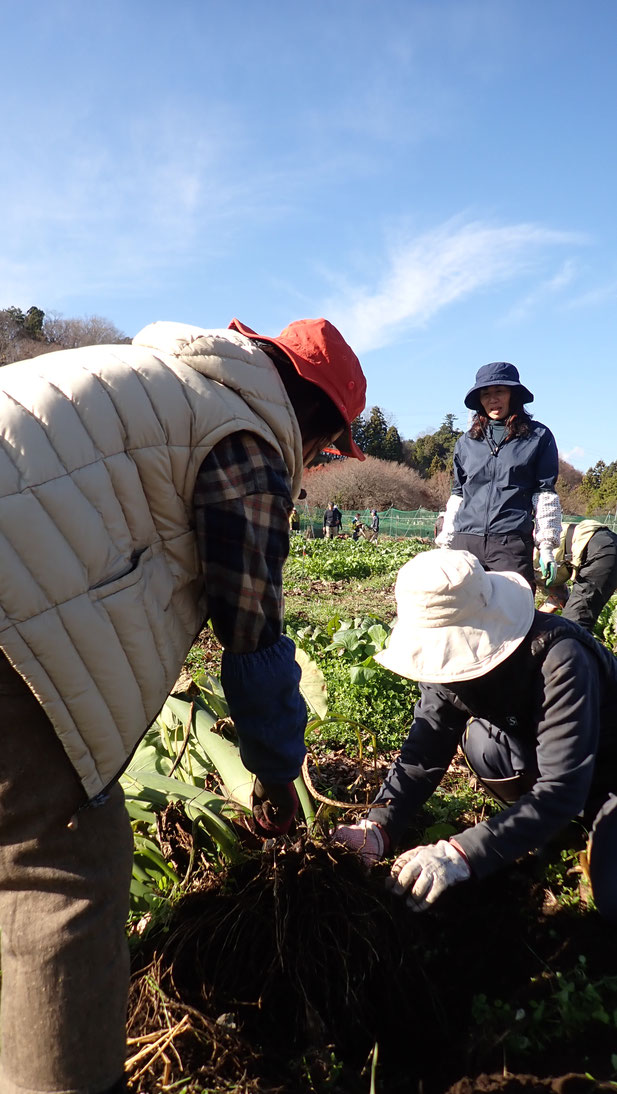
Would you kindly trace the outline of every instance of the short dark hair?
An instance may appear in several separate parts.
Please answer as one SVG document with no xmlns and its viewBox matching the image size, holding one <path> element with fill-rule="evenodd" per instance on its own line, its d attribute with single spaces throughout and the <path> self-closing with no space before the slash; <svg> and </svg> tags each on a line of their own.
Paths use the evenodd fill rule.
<svg viewBox="0 0 617 1094">
<path fill-rule="evenodd" d="M 338 436 L 346 428 L 346 424 L 339 410 L 328 396 L 315 384 L 302 378 L 297 372 L 287 355 L 277 347 L 268 342 L 254 339 L 254 343 L 268 355 L 275 365 L 288 394 L 298 421 L 303 440 L 308 441 L 323 439 L 324 445 Z"/>
</svg>

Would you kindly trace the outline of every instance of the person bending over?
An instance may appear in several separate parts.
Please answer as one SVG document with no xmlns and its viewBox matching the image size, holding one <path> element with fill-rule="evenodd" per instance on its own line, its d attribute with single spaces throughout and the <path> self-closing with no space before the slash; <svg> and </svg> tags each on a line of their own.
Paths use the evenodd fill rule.
<svg viewBox="0 0 617 1094">
<path fill-rule="evenodd" d="M 440 784 L 459 746 L 480 782 L 505 806 L 501 812 L 450 839 L 402 852 L 391 867 L 397 892 L 407 895 L 413 909 L 427 910 L 447 888 L 472 878 L 479 881 L 547 843 L 572 820 L 579 817 L 591 831 L 589 862 L 594 900 L 601 915 L 617 923 L 617 737 L 617 658 L 578 625 L 534 610 L 534 597 L 525 578 L 514 572 L 487 572 L 470 552 L 440 549 L 418 555 L 400 569 L 396 583 L 397 619 L 387 648 L 374 656 L 385 668 L 420 682 L 421 695 L 407 739 L 384 780 L 366 820 L 337 828 L 334 838 L 360 854 L 369 865 L 398 848 L 412 818 Z"/>
<path fill-rule="evenodd" d="M 110 1094 L 124 1089 L 125 1027 L 129 966 L 125 930 L 132 862 L 132 834 L 118 778 L 170 692 L 196 636 L 208 619 L 223 646 L 222 681 L 246 766 L 255 776 L 252 814 L 264 837 L 288 831 L 298 805 L 293 784 L 303 761 L 306 714 L 292 642 L 282 632 L 282 568 L 289 549 L 289 517 L 305 465 L 330 441 L 349 455 L 364 458 L 351 439 L 350 424 L 365 406 L 365 380 L 357 358 L 337 329 L 324 319 L 293 322 L 276 338 L 262 336 L 234 319 L 228 329 L 209 330 L 166 321 L 148 326 L 129 345 L 93 346 L 43 355 L 1 368 L 0 520 L 4 539 L 0 577 L 0 680 L 3 763 L 0 785 L 0 918 L 2 966 L 0 1088 L 3 1094 Z"/>
</svg>

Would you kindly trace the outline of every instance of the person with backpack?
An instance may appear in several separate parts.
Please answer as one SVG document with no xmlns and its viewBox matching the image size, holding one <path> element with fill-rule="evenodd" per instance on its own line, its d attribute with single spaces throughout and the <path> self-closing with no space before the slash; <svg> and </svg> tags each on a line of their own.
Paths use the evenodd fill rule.
<svg viewBox="0 0 617 1094">
<path fill-rule="evenodd" d="M 255 775 L 252 804 L 255 832 L 265 839 L 288 831 L 299 805 L 293 784 L 304 762 L 306 713 L 293 642 L 283 633 L 282 571 L 289 549 L 289 515 L 305 468 L 330 441 L 349 456 L 364 457 L 351 438 L 351 422 L 364 409 L 366 383 L 359 361 L 338 330 L 325 319 L 301 319 L 271 338 L 233 320 L 228 329 L 208 329 L 177 323 L 152 323 L 129 344 L 88 346 L 44 355 L 0 368 L 0 518 L 3 534 L 0 586 L 0 683 L 2 730 L 2 777 L 0 781 L 0 913 L 2 981 L 0 1087 L 3 1094 L 118 1094 L 125 1089 L 126 1017 L 130 959 L 125 932 L 133 856 L 132 832 L 118 778 L 173 687 L 196 636 L 208 620 L 223 647 L 221 679 L 246 767 Z"/>
<path fill-rule="evenodd" d="M 479 882 L 526 854 L 542 848 L 577 817 L 591 833 L 588 857 L 593 898 L 601 915 L 617 924 L 617 657 L 572 621 L 534 611 L 534 598 L 527 581 L 517 572 L 486 572 L 474 554 L 440 548 L 416 556 L 399 570 L 395 590 L 398 615 L 387 648 L 374 656 L 380 664 L 398 675 L 422 682 L 409 735 L 386 776 L 365 821 L 336 828 L 333 838 L 359 854 L 368 866 L 397 851 L 413 816 L 441 783 L 460 745 L 471 769 L 489 793 L 506 806 L 499 813 L 448 839 L 402 851 L 391 868 L 396 891 L 407 897 L 413 910 L 426 911 L 449 887 L 472 879 Z"/>
<path fill-rule="evenodd" d="M 542 611 L 553 612 L 561 609 L 562 617 L 576 622 L 591 633 L 603 608 L 617 589 L 617 535 L 606 526 L 597 521 L 589 520 L 562 523 L 560 543 L 555 553 L 556 572 L 550 585 L 547 589 L 540 568 L 539 552 L 534 552 L 534 563 L 538 587 L 546 589 L 547 599 L 541 607 Z M 572 585 L 569 590 L 568 583 L 571 579 Z"/>
<path fill-rule="evenodd" d="M 539 550 L 540 568 L 546 584 L 550 586 L 556 570 L 554 552 L 559 545 L 561 509 L 555 486 L 558 475 L 558 454 L 554 437 L 546 426 L 532 419 L 524 408 L 535 396 L 521 383 L 516 366 L 506 362 L 494 362 L 480 368 L 465 398 L 465 405 L 475 412 L 471 428 L 456 441 L 453 457 L 453 488 L 446 507 L 442 528 L 435 541 L 438 546 L 469 550 L 488 570 L 520 572 L 535 589 L 533 560 L 534 540 Z"/>
</svg>

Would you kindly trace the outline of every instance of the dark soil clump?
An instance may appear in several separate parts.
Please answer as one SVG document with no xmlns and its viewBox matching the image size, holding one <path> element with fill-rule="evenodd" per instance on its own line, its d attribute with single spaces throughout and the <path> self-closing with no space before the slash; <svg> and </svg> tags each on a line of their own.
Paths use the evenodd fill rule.
<svg viewBox="0 0 617 1094">
<path fill-rule="evenodd" d="M 611 1054 L 616 1051 L 614 1023 L 597 1023 L 597 1036 L 589 1037 L 589 1024 L 567 1028 L 567 1013 L 561 1031 L 550 1026 L 557 1011 L 547 1010 L 547 1028 L 535 1031 L 529 1027 L 534 1005 L 547 1004 L 571 969 L 574 984 L 579 953 L 587 954 L 586 983 L 615 972 L 614 932 L 591 913 L 560 911 L 547 917 L 544 890 L 537 880 L 533 860 L 491 881 L 463 886 L 445 896 L 434 912 L 418 916 L 385 889 L 386 866 L 367 874 L 355 856 L 338 847 L 302 839 L 280 841 L 222 874 L 213 875 L 177 905 L 165 932 L 155 937 L 133 985 L 130 1032 L 142 1045 L 146 1036 L 184 1024 L 150 1066 L 139 1078 L 139 1091 L 151 1092 L 183 1077 L 197 1081 L 190 1089 L 270 1094 L 275 1092 L 369 1094 L 373 1068 L 376 1092 L 434 1094 L 528 1090 L 570 1094 L 601 1088 L 592 1079 L 565 1073 L 587 1071 L 598 1080 L 611 1078 Z M 522 1035 L 513 1051 L 508 1038 L 508 1017 L 536 1051 L 530 1056 Z M 486 1022 L 473 1017 L 479 996 L 487 999 Z M 498 999 L 506 1025 L 492 1020 L 501 1013 L 489 1004 Z"/>
</svg>

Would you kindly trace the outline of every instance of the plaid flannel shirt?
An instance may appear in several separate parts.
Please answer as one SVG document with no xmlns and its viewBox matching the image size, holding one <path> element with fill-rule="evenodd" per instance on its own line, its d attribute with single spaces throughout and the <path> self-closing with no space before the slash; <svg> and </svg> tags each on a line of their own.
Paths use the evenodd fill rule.
<svg viewBox="0 0 617 1094">
<path fill-rule="evenodd" d="M 289 516 L 292 506 L 289 474 L 283 460 L 270 445 L 249 432 L 239 432 L 229 436 L 215 446 L 203 462 L 197 477 L 193 498 L 197 541 L 205 576 L 208 616 L 215 634 L 225 649 L 235 653 L 249 653 L 272 645 L 281 637 L 283 617 L 282 570 L 289 551 Z"/>
</svg>

